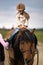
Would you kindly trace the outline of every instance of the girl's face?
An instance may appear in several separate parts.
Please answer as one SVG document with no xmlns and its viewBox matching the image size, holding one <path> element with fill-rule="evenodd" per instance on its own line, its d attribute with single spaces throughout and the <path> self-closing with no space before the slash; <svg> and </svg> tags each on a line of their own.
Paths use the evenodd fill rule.
<svg viewBox="0 0 43 65">
<path fill-rule="evenodd" d="M 24 10 L 20 10 L 20 12 L 19 10 L 20 14 L 23 14 Z"/>
</svg>

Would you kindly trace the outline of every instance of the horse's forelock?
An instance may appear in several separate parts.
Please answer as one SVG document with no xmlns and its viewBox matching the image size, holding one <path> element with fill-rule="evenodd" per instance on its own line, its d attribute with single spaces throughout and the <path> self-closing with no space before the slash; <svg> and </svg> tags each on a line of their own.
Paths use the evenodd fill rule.
<svg viewBox="0 0 43 65">
<path fill-rule="evenodd" d="M 20 44 L 21 41 L 28 42 L 33 42 L 33 39 L 31 34 L 29 30 L 25 29 L 26 30 L 20 30 L 18 34 L 17 35 L 17 39 L 16 37 L 17 43 L 19 42 Z"/>
</svg>

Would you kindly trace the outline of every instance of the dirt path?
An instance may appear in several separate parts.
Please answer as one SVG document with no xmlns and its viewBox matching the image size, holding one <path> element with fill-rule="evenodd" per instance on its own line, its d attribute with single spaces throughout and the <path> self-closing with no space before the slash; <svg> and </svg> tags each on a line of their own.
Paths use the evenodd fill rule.
<svg viewBox="0 0 43 65">
<path fill-rule="evenodd" d="M 39 55 L 39 65 L 43 65 L 43 43 L 39 42 L 38 41 L 38 45 Z M 9 65 L 9 59 L 8 61 L 9 58 L 8 51 L 5 50 L 5 65 Z M 32 65 L 37 65 L 37 55 L 36 53 L 34 60 L 34 64 Z"/>
<path fill-rule="evenodd" d="M 43 43 L 39 42 L 38 41 L 38 45 L 39 55 L 39 65 L 43 65 Z M 37 55 L 35 55 L 34 64 L 35 65 L 37 65 Z"/>
</svg>

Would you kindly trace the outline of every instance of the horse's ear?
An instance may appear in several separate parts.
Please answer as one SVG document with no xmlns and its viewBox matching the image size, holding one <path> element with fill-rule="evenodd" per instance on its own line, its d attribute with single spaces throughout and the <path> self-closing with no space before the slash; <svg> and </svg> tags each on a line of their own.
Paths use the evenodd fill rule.
<svg viewBox="0 0 43 65">
<path fill-rule="evenodd" d="M 35 30 L 35 28 L 34 28 L 31 33 L 32 34 L 34 34 Z"/>
</svg>

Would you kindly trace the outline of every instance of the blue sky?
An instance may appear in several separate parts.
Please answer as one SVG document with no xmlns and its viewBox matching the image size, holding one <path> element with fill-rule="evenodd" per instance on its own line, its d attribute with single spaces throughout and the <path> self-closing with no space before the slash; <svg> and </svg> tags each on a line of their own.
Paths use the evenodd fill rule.
<svg viewBox="0 0 43 65">
<path fill-rule="evenodd" d="M 21 2 L 25 4 L 26 8 L 26 12 L 30 15 L 29 26 L 29 28 L 43 28 L 43 0 L 0 0 L 0 27 L 6 26 L 4 27 L 9 28 L 13 27 L 11 26 L 16 26 L 16 18 L 15 17 L 17 12 L 16 8 L 17 4 Z"/>
</svg>

